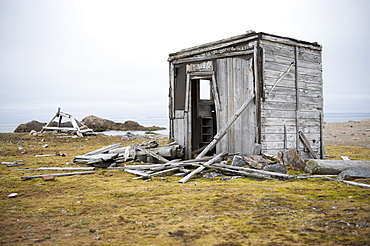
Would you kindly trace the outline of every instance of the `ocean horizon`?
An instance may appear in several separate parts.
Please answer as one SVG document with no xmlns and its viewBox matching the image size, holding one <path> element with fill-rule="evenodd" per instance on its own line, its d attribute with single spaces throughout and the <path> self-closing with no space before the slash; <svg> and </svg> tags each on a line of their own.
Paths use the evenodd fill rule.
<svg viewBox="0 0 370 246">
<path fill-rule="evenodd" d="M 168 116 L 144 117 L 132 116 L 134 117 L 120 117 L 114 116 L 112 117 L 101 117 L 103 118 L 123 123 L 128 120 L 132 120 L 137 122 L 141 125 L 148 127 L 153 126 L 165 127 L 166 130 L 157 131 L 162 134 L 168 134 L 168 129 L 169 121 Z M 340 122 L 359 121 L 367 119 L 370 119 L 370 113 L 324 113 L 324 122 L 328 123 L 335 122 Z M 7 118 L 5 117 L 0 117 L 0 133 L 9 133 L 14 132 L 18 125 L 26 123 L 38 118 L 23 116 L 11 116 Z M 120 131 L 110 131 L 113 135 L 119 134 Z M 38 120 L 38 121 L 46 123 L 50 120 L 52 115 L 49 120 L 43 121 Z M 81 118 L 77 120 L 82 120 Z"/>
</svg>

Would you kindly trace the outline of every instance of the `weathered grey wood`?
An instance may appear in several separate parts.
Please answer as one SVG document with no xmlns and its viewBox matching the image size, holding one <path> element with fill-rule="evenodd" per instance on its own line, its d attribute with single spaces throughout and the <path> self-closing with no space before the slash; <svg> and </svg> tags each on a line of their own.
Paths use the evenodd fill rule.
<svg viewBox="0 0 370 246">
<path fill-rule="evenodd" d="M 246 100 L 245 102 L 235 114 L 231 118 L 228 122 L 214 137 L 210 144 L 198 155 L 196 159 L 198 159 L 202 157 L 209 151 L 213 148 L 214 148 L 217 143 L 226 133 L 228 129 L 235 121 L 241 114 L 249 105 L 253 100 L 255 97 L 256 96 L 252 96 L 252 97 Z"/>
<path fill-rule="evenodd" d="M 16 161 L 14 162 L 6 162 L 4 161 L 0 163 L 3 165 L 12 165 L 18 163 Z"/>
<path fill-rule="evenodd" d="M 188 63 L 197 62 L 207 61 L 216 59 L 223 58 L 231 57 L 245 55 L 249 55 L 254 53 L 253 49 L 249 50 L 229 53 L 221 54 L 206 56 L 196 57 L 184 58 L 173 61 L 173 64 L 177 65 L 178 64 Z"/>
<path fill-rule="evenodd" d="M 273 36 L 267 34 L 263 34 L 262 37 L 262 39 L 270 41 L 277 43 L 292 45 L 299 46 L 299 47 L 308 48 L 312 50 L 317 50 L 321 51 L 322 49 L 321 45 L 313 46 L 315 45 L 304 43 L 302 43 L 297 40 L 298 41 L 294 41 L 291 39 L 287 39 L 279 37 Z"/>
<path fill-rule="evenodd" d="M 60 173 L 52 174 L 42 175 L 26 176 L 21 177 L 21 179 L 27 180 L 35 178 L 42 178 L 44 176 L 52 176 L 56 177 L 63 176 L 82 175 L 94 174 L 96 172 L 92 171 L 89 171 L 85 172 L 81 172 L 65 173 Z"/>
<path fill-rule="evenodd" d="M 324 129 L 323 131 L 324 124 L 323 115 L 324 114 L 320 113 L 320 159 L 325 159 L 325 155 L 324 138 Z"/>
<path fill-rule="evenodd" d="M 92 151 L 83 155 L 87 156 L 90 156 L 103 153 L 113 149 L 117 148 L 122 144 L 120 143 L 114 143 L 116 144 L 109 145 L 96 150 Z"/>
<path fill-rule="evenodd" d="M 123 171 L 133 174 L 144 177 L 148 177 L 149 173 L 145 172 L 132 169 L 123 169 Z"/>
<path fill-rule="evenodd" d="M 36 170 L 45 171 L 80 171 L 95 170 L 95 167 L 41 167 L 36 169 Z"/>
<path fill-rule="evenodd" d="M 16 163 L 14 164 L 10 164 L 6 166 L 8 167 L 12 167 L 23 166 L 26 164 L 22 163 Z"/>
<path fill-rule="evenodd" d="M 152 173 L 145 176 L 142 176 L 135 179 L 142 178 L 148 178 L 161 175 L 167 173 L 177 171 L 181 169 L 179 167 L 175 167 L 173 168 L 168 169 L 161 171 Z"/>
<path fill-rule="evenodd" d="M 328 177 L 325 177 L 328 179 L 332 181 L 337 181 L 345 183 L 349 185 L 350 185 L 363 188 L 370 189 L 370 185 L 368 184 L 360 183 L 352 181 L 343 180 L 339 180 Z"/>
<path fill-rule="evenodd" d="M 157 154 L 152 151 L 141 146 L 137 146 L 135 147 L 142 151 L 151 156 L 164 163 L 168 162 L 170 161 L 165 158 Z"/>
<path fill-rule="evenodd" d="M 193 176 L 205 169 L 206 166 L 211 164 L 223 158 L 221 157 L 225 155 L 225 152 L 222 152 L 211 159 L 204 164 L 200 166 L 196 169 L 178 181 L 180 183 L 184 183 L 186 182 Z"/>
<path fill-rule="evenodd" d="M 188 49 L 185 49 L 179 52 L 170 54 L 171 57 L 167 61 L 172 61 L 180 59 L 186 57 L 191 56 L 205 52 L 209 52 L 210 51 L 232 46 L 232 45 L 245 42 L 256 39 L 256 36 L 248 37 L 243 38 L 244 35 L 238 35 L 240 36 L 233 37 L 229 39 L 230 41 L 223 42 L 219 44 L 216 44 L 217 43 L 219 42 L 214 42 L 215 44 L 211 46 L 212 42 L 205 45 L 196 46 Z M 238 37 L 242 37 L 239 40 Z"/>
<path fill-rule="evenodd" d="M 310 144 L 304 133 L 301 131 L 299 131 L 299 137 L 305 146 L 309 151 L 311 155 L 314 159 L 317 159 L 317 157 Z"/>
<path fill-rule="evenodd" d="M 279 77 L 268 92 L 267 91 L 267 95 L 268 95 L 273 91 L 276 86 L 283 78 L 288 72 L 289 74 L 290 69 L 293 67 L 294 63 L 294 60 L 289 66 Z"/>
<path fill-rule="evenodd" d="M 350 168 L 370 168 L 370 161 L 356 160 L 324 160 L 316 159 L 314 160 L 310 160 L 306 163 L 305 172 L 312 174 L 335 174 L 335 175 Z"/>
<path fill-rule="evenodd" d="M 219 167 L 231 169 L 240 171 L 257 173 L 272 177 L 276 177 L 284 179 L 293 179 L 296 177 L 293 175 L 286 174 L 280 173 L 267 171 L 255 169 L 248 168 L 242 167 L 233 166 L 222 164 L 215 164 L 211 166 L 213 167 L 214 166 Z"/>
<path fill-rule="evenodd" d="M 89 162 L 93 161 L 94 162 L 98 162 L 105 161 L 113 159 L 113 158 L 118 156 L 118 154 L 95 154 L 97 155 L 93 155 L 85 156 L 87 155 L 75 156 L 74 158 L 74 162 Z"/>
<path fill-rule="evenodd" d="M 213 166 L 212 167 L 212 168 L 217 170 L 234 173 L 244 176 L 253 178 L 262 179 L 277 179 L 265 174 L 261 174 L 252 172 L 248 172 L 239 170 L 235 170 L 227 167 Z"/>
</svg>

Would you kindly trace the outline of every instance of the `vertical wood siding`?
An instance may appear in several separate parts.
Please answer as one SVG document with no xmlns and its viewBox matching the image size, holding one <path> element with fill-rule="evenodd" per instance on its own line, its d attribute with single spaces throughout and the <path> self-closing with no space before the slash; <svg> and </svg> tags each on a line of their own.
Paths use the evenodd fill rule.
<svg viewBox="0 0 370 246">
<path fill-rule="evenodd" d="M 244 102 L 254 94 L 253 77 L 253 71 L 252 67 L 253 59 L 250 57 L 234 57 L 230 58 L 217 59 L 217 66 L 216 79 L 220 96 L 221 110 L 218 119 L 218 130 L 227 123 L 227 122 L 243 104 Z M 218 144 L 216 148 L 218 152 L 225 151 L 232 153 L 238 152 L 245 155 L 250 155 L 253 151 L 255 143 L 255 128 L 256 124 L 255 111 L 255 106 L 253 102 L 240 116 L 229 129 L 226 135 Z"/>
<path fill-rule="evenodd" d="M 270 94 L 266 95 L 266 99 L 262 104 L 262 152 L 276 155 L 278 151 L 284 150 L 285 137 L 287 141 L 287 148 L 296 148 L 297 131 L 302 131 L 306 136 L 316 154 L 320 157 L 320 115 L 323 111 L 322 68 L 320 51 L 306 48 L 298 47 L 297 60 L 295 58 L 295 46 L 286 44 L 282 44 L 264 40 L 260 43 L 265 53 L 264 74 L 265 93 L 270 91 L 276 81 L 279 77 L 289 66 L 293 61 L 297 63 L 297 89 L 295 80 L 296 66 L 294 66 L 276 86 Z M 299 141 L 298 149 L 303 158 L 310 158 L 309 153 L 301 142 Z M 297 93 L 299 98 L 298 113 L 298 130 L 296 127 L 296 109 Z M 286 134 L 284 134 L 284 127 L 286 127 Z"/>
</svg>

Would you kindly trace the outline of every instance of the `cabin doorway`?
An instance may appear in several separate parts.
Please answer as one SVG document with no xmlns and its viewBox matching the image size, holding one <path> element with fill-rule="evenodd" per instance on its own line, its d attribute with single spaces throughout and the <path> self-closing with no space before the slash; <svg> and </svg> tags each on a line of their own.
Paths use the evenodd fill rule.
<svg viewBox="0 0 370 246">
<path fill-rule="evenodd" d="M 215 108 L 215 104 L 212 92 L 211 78 L 198 78 L 196 79 L 191 79 L 191 122 L 192 128 L 191 132 L 192 134 L 191 138 L 192 144 L 192 155 L 199 153 L 212 141 L 217 129 L 216 115 Z M 216 153 L 216 147 L 207 153 L 207 155 L 211 155 Z"/>
</svg>

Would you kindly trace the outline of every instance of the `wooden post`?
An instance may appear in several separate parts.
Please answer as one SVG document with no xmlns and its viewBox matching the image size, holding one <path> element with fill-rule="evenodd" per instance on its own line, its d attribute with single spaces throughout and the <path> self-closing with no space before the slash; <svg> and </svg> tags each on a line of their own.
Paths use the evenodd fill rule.
<svg viewBox="0 0 370 246">
<path fill-rule="evenodd" d="M 298 155 L 299 153 L 299 93 L 298 74 L 298 46 L 295 46 L 294 52 L 295 58 L 294 65 L 295 63 L 295 81 L 296 99 L 296 108 L 295 112 L 296 134 L 296 148 Z"/>
</svg>

